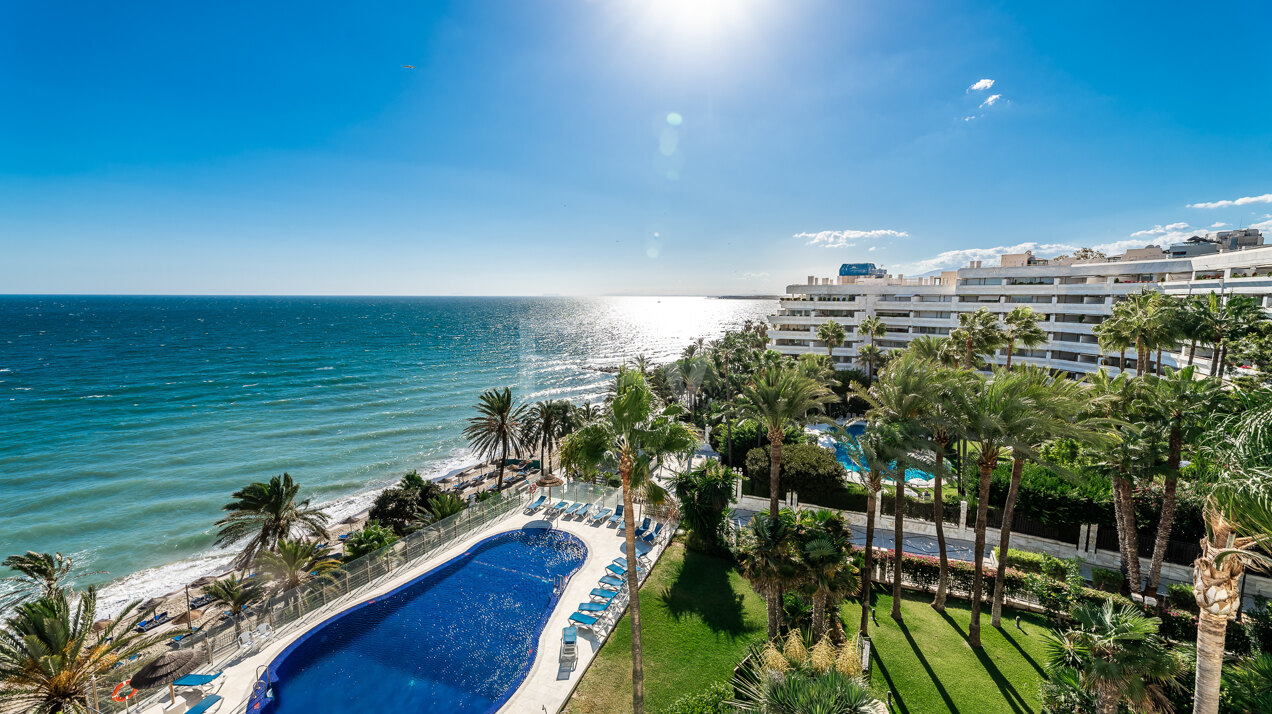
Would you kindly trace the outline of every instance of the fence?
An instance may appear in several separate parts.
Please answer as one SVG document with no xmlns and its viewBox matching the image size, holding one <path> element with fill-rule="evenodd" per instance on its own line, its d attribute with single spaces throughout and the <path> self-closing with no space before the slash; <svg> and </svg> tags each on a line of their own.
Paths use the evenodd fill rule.
<svg viewBox="0 0 1272 714">
<path fill-rule="evenodd" d="M 906 518 L 919 519 L 931 522 L 935 522 L 935 503 L 922 501 L 911 498 L 907 498 L 904 505 L 904 514 Z M 961 509 L 958 503 L 945 502 L 943 505 L 942 516 L 943 523 L 950 524 L 957 524 Z M 885 515 L 891 516 L 894 512 L 895 506 L 895 496 L 885 493 L 881 497 L 881 512 Z"/>
<path fill-rule="evenodd" d="M 1170 539 L 1167 544 L 1163 559 L 1164 562 L 1187 566 L 1191 565 L 1201 554 L 1200 543 L 1195 541 Z M 1108 526 L 1101 526 L 1096 537 L 1096 548 L 1119 553 L 1120 549 L 1116 527 Z M 1144 558 L 1151 558 L 1154 551 L 1156 534 L 1151 532 L 1139 532 L 1137 545 L 1139 555 Z"/>
<path fill-rule="evenodd" d="M 353 604 L 371 587 L 426 561 L 460 540 L 525 506 L 530 499 L 528 485 L 523 483 L 447 518 L 416 531 L 386 547 L 342 564 L 338 570 L 310 580 L 291 590 L 281 592 L 247 609 L 234 621 L 207 625 L 199 633 L 184 638 L 175 649 L 196 649 L 207 665 L 224 662 L 240 651 L 239 633 L 267 624 L 277 637 L 299 625 L 312 625 L 335 604 Z M 617 493 L 613 488 L 583 483 L 573 483 L 553 490 L 554 496 L 564 500 L 587 501 L 604 500 L 609 506 Z M 102 714 L 123 711 L 126 705 L 113 702 L 110 696 L 116 683 L 128 678 L 150 658 L 143 657 L 118 671 L 118 679 L 98 683 L 97 698 Z M 139 711 L 166 694 L 166 690 L 155 694 L 132 707 Z"/>
</svg>

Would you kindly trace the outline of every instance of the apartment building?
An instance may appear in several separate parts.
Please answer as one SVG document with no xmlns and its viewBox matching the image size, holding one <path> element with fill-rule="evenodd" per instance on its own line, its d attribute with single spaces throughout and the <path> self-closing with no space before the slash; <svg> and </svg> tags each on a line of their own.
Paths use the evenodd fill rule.
<svg viewBox="0 0 1272 714">
<path fill-rule="evenodd" d="M 826 353 L 826 345 L 815 337 L 818 326 L 830 318 L 844 325 L 848 340 L 832 355 L 837 367 L 857 366 L 857 349 L 869 341 L 856 330 L 862 319 L 876 315 L 886 326 L 886 333 L 874 342 L 884 350 L 903 348 L 918 335 L 947 336 L 958 326 L 958 314 L 984 308 L 1003 314 L 1025 304 L 1040 314 L 1049 341 L 1033 349 L 1015 351 L 1014 359 L 1077 375 L 1103 368 L 1116 373 L 1119 355 L 1102 355 L 1093 328 L 1111 315 L 1113 303 L 1147 288 L 1175 295 L 1216 293 L 1254 295 L 1266 309 L 1272 307 L 1272 246 L 1264 246 L 1260 231 L 1248 229 L 1194 237 L 1183 244 L 1166 248 L 1152 245 L 1107 258 L 1078 261 L 1070 257 L 1039 259 L 1028 253 L 1002 255 L 996 267 L 975 260 L 962 269 L 916 278 L 894 276 L 871 264 L 846 264 L 835 278 L 808 277 L 806 284 L 788 285 L 778 313 L 770 317 L 770 348 L 785 354 Z M 1187 359 L 1182 354 L 1166 354 L 1163 363 L 1174 367 Z M 1208 365 L 1209 350 L 1199 345 L 1196 358 L 1204 368 Z M 990 359 L 999 365 L 1005 363 L 1005 350 Z M 1125 364 L 1128 371 L 1135 369 L 1132 349 Z"/>
</svg>

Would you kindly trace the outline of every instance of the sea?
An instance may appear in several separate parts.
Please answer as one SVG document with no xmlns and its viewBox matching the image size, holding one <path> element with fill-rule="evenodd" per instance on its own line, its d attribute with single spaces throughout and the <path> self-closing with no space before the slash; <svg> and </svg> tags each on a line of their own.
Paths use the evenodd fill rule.
<svg viewBox="0 0 1272 714">
<path fill-rule="evenodd" d="M 508 386 L 519 400 L 600 401 L 616 367 L 643 353 L 656 363 L 673 360 L 694 337 L 714 338 L 748 320 L 761 320 L 776 309 L 777 301 L 694 297 L 510 298 L 438 297 L 162 297 L 2 296 L 0 300 L 0 557 L 29 550 L 70 554 L 84 571 L 104 571 L 76 579 L 75 586 L 98 585 L 100 606 L 108 613 L 130 600 L 157 597 L 226 567 L 233 550 L 215 547 L 215 523 L 234 490 L 287 471 L 302 485 L 302 495 L 339 520 L 366 509 L 378 492 L 412 469 L 437 478 L 478 461 L 460 433 L 482 390 Z"/>
</svg>

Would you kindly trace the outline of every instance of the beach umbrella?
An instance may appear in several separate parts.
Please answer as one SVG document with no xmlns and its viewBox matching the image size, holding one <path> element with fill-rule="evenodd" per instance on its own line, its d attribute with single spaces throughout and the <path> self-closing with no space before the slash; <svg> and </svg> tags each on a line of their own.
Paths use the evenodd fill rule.
<svg viewBox="0 0 1272 714">
<path fill-rule="evenodd" d="M 548 474 L 543 476 L 536 482 L 536 486 L 549 489 L 548 496 L 548 500 L 551 501 L 551 488 L 564 485 L 565 482 L 559 477 L 553 474 Z"/>
<path fill-rule="evenodd" d="M 173 622 L 178 625 L 183 624 L 192 625 L 194 621 L 197 621 L 205 612 L 201 609 L 193 609 L 175 618 Z"/>
<path fill-rule="evenodd" d="M 141 609 L 144 611 L 150 610 L 159 606 L 166 602 L 166 598 L 162 597 L 156 597 L 149 600 L 143 604 Z"/>
<path fill-rule="evenodd" d="M 101 619 L 93 623 L 92 628 L 93 632 L 99 633 L 108 628 L 112 624 L 113 620 L 109 619 Z"/>
<path fill-rule="evenodd" d="M 149 689 L 169 685 L 173 705 L 175 703 L 175 689 L 171 684 L 178 679 L 193 672 L 201 662 L 193 650 L 173 650 L 162 654 L 139 669 L 130 679 L 130 686 L 137 689 Z"/>
</svg>

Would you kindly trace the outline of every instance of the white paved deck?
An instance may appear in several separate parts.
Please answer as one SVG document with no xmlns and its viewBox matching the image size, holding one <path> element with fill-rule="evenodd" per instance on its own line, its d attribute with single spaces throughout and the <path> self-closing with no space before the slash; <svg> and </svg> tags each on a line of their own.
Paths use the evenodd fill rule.
<svg viewBox="0 0 1272 714">
<path fill-rule="evenodd" d="M 577 663 L 572 669 L 559 666 L 559 655 L 562 630 L 579 604 L 590 599 L 588 594 L 605 572 L 605 566 L 623 553 L 624 540 L 613 527 L 557 517 L 548 522 L 541 513 L 527 516 L 519 510 L 458 541 L 420 566 L 403 571 L 358 594 L 356 598 L 332 605 L 328 610 L 310 616 L 307 626 L 287 631 L 261 649 L 243 656 L 235 655 L 216 664 L 225 673 L 213 688 L 204 691 L 217 693 L 225 699 L 214 711 L 218 714 L 241 714 L 258 676 L 258 669 L 268 664 L 284 649 L 308 630 L 345 609 L 398 587 L 461 554 L 478 541 L 497 533 L 519 529 L 527 525 L 536 525 L 568 531 L 581 539 L 589 549 L 584 563 L 571 578 L 542 632 L 531 669 L 518 689 L 500 710 L 500 714 L 535 712 L 555 713 L 560 709 L 603 643 L 603 639 L 586 630 L 579 630 Z M 174 710 L 161 705 L 151 705 L 144 714 L 184 711 L 184 706 Z M 666 537 L 648 557 L 655 562 L 665 547 Z M 190 690 L 188 702 L 192 705 L 202 695 Z M 165 706 L 169 699 L 165 696 L 162 701 Z"/>
</svg>

